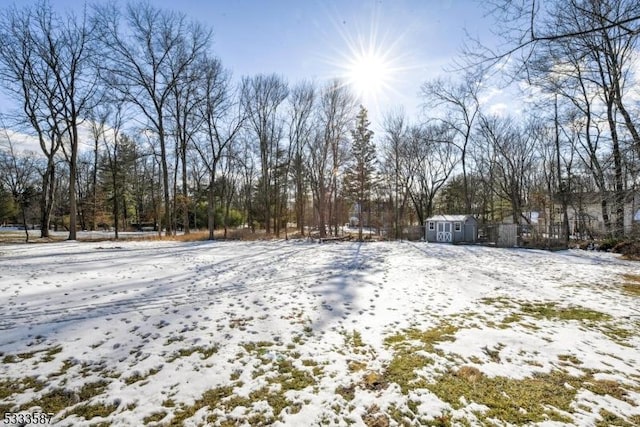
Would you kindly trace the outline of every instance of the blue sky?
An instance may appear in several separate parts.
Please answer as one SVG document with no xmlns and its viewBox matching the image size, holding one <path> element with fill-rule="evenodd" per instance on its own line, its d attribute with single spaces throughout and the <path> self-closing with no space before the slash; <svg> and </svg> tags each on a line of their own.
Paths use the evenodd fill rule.
<svg viewBox="0 0 640 427">
<path fill-rule="evenodd" d="M 232 72 L 235 78 L 260 73 L 278 73 L 292 83 L 305 79 L 321 82 L 331 77 L 344 76 L 358 51 L 373 44 L 376 53 L 386 52 L 386 63 L 390 70 L 387 74 L 385 86 L 374 94 L 364 95 L 363 103 L 371 110 L 372 121 L 379 121 L 383 112 L 402 105 L 410 116 L 416 116 L 420 102 L 418 94 L 421 83 L 430 78 L 444 74 L 442 69 L 460 52 L 465 30 L 486 39 L 489 35 L 489 18 L 484 18 L 480 1 L 444 0 L 242 0 L 211 1 L 197 0 L 154 0 L 153 4 L 163 8 L 179 10 L 213 29 L 213 51 Z M 62 0 L 49 0 L 54 8 L 61 11 L 83 7 L 84 1 Z M 19 1 L 19 6 L 33 1 Z M 6 103 L 0 97 L 0 108 Z"/>
</svg>

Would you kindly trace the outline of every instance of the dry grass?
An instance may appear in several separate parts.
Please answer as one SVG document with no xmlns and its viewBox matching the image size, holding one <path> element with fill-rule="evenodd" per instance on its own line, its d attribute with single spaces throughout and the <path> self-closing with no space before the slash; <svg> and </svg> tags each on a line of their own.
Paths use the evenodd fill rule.
<svg viewBox="0 0 640 427">
<path fill-rule="evenodd" d="M 625 282 L 622 285 L 622 292 L 630 296 L 640 297 L 640 274 L 623 274 L 623 278 Z"/>
</svg>

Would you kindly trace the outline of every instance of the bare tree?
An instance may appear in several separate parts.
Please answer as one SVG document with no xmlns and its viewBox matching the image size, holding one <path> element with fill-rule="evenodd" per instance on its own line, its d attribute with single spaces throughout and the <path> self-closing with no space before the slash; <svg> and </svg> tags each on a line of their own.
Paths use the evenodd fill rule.
<svg viewBox="0 0 640 427">
<path fill-rule="evenodd" d="M 267 233 L 271 233 L 271 222 L 273 211 L 273 207 L 279 203 L 279 189 L 277 181 L 278 158 L 280 154 L 280 140 L 282 136 L 282 120 L 279 114 L 279 108 L 288 96 L 289 91 L 287 83 L 280 76 L 273 75 L 257 75 L 251 78 L 247 77 L 243 78 L 241 99 L 248 118 L 248 123 L 257 141 L 262 175 L 261 180 L 261 195 L 264 199 L 262 216 L 264 221 L 264 225 Z M 275 217 L 276 223 L 280 222 L 280 218 Z"/>
<path fill-rule="evenodd" d="M 197 112 L 208 97 L 206 92 L 202 94 L 201 88 L 206 85 L 205 80 L 210 70 L 209 61 L 220 62 L 215 59 L 210 60 L 203 55 L 201 59 L 190 64 L 181 76 L 177 76 L 176 83 L 172 88 L 171 105 L 170 109 L 173 123 L 173 132 L 176 142 L 176 152 L 174 175 L 175 177 L 179 169 L 176 164 L 180 163 L 181 184 L 180 195 L 174 194 L 174 204 L 178 204 L 182 215 L 181 219 L 185 235 L 190 233 L 190 198 L 188 188 L 188 151 L 193 141 L 195 134 L 199 131 L 204 117 Z M 174 178 L 174 189 L 178 180 Z"/>
<path fill-rule="evenodd" d="M 99 24 L 101 44 L 109 59 L 105 65 L 106 78 L 119 90 L 125 100 L 136 106 L 145 118 L 158 139 L 159 143 L 164 196 L 164 215 L 167 234 L 172 234 L 173 217 L 171 207 L 169 172 L 169 153 L 167 149 L 168 131 L 166 122 L 172 95 L 176 86 L 188 73 L 192 64 L 208 49 L 212 33 L 196 22 L 188 22 L 184 14 L 162 10 L 145 3 L 128 4 L 125 17 L 127 26 L 126 31 L 122 29 L 119 11 L 113 6 L 104 6 L 97 9 L 96 20 Z"/>
<path fill-rule="evenodd" d="M 306 192 L 307 187 L 306 184 L 308 167 L 307 162 L 307 151 L 312 135 L 314 123 L 313 122 L 313 109 L 315 105 L 316 90 L 313 84 L 304 82 L 294 87 L 291 92 L 289 99 L 290 116 L 289 129 L 289 162 L 295 189 L 295 214 L 296 224 L 302 236 L 304 236 L 304 212 Z"/>
<path fill-rule="evenodd" d="M 388 179 L 393 190 L 394 232 L 395 239 L 400 239 L 401 235 L 401 220 L 408 195 L 409 180 L 413 178 L 402 172 L 407 170 L 406 165 L 409 160 L 406 155 L 409 137 L 407 132 L 410 125 L 407 122 L 404 111 L 396 111 L 385 115 L 384 121 L 384 152 L 383 169 Z M 402 202 L 399 200 L 402 192 Z"/>
<path fill-rule="evenodd" d="M 86 15 L 79 18 L 71 13 L 63 17 L 55 14 L 48 3 L 43 2 L 32 8 L 13 8 L 5 10 L 0 23 L 0 59 L 2 80 L 16 98 L 20 100 L 29 124 L 35 132 L 43 152 L 47 158 L 47 167 L 43 175 L 43 189 L 41 235 L 47 238 L 55 191 L 55 155 L 62 148 L 69 162 L 69 196 L 70 210 L 69 239 L 75 240 L 77 227 L 76 178 L 79 138 L 78 130 L 83 116 L 89 107 L 95 91 L 95 73 L 90 65 L 94 51 L 92 45 L 92 29 L 87 22 Z"/>
<path fill-rule="evenodd" d="M 469 146 L 472 141 L 472 135 L 476 121 L 480 111 L 479 95 L 482 79 L 481 72 L 466 72 L 459 84 L 452 81 L 440 79 L 425 83 L 422 87 L 422 93 L 426 108 L 443 107 L 445 111 L 444 116 L 439 119 L 455 132 L 453 143 L 460 151 L 463 182 L 463 196 L 465 204 L 465 212 L 471 212 L 471 198 L 468 175 Z"/>
<path fill-rule="evenodd" d="M 346 159 L 346 143 L 355 105 L 355 99 L 347 87 L 337 80 L 332 80 L 325 85 L 320 94 L 317 115 L 317 129 L 310 146 L 310 176 L 316 209 L 318 216 L 320 236 L 325 237 L 327 233 L 326 225 L 331 218 L 337 234 L 337 215 L 338 183 L 339 175 Z"/>
<path fill-rule="evenodd" d="M 605 31 L 614 30 L 625 36 L 637 36 L 640 25 L 640 7 L 635 0 L 619 0 L 557 1 L 544 2 L 535 0 L 493 0 L 487 3 L 489 14 L 493 16 L 496 23 L 495 33 L 500 35 L 506 42 L 495 48 L 490 48 L 476 39 L 470 39 L 464 49 L 464 63 L 474 66 L 483 65 L 487 68 L 517 56 L 520 66 L 535 55 L 537 49 L 551 43 L 568 41 L 590 36 Z M 591 15 L 589 20 L 584 21 L 585 25 L 578 28 L 569 28 L 565 26 L 558 26 L 557 15 L 558 11 L 573 9 L 578 12 Z M 595 13 L 591 6 L 600 4 L 604 7 Z M 599 12 L 617 10 L 614 14 Z M 609 6 L 616 3 L 616 7 Z"/>
<path fill-rule="evenodd" d="M 202 136 L 204 140 L 203 144 L 193 144 L 199 154 L 207 169 L 209 177 L 208 194 L 208 207 L 207 211 L 208 219 L 209 239 L 213 241 L 215 226 L 215 182 L 218 170 L 218 166 L 223 156 L 237 139 L 246 118 L 241 103 L 235 100 L 230 84 L 230 74 L 223 69 L 219 60 L 211 58 L 202 64 L 204 71 L 204 77 L 198 95 L 204 100 L 199 106 L 199 115 L 202 121 Z"/>
<path fill-rule="evenodd" d="M 628 108 L 630 101 L 626 88 L 634 82 L 633 65 L 639 35 L 638 31 L 627 31 L 631 28 L 640 28 L 640 23 L 631 23 L 627 26 L 608 25 L 631 17 L 640 12 L 638 3 L 622 0 L 571 2 L 561 5 L 556 5 L 548 12 L 553 19 L 548 23 L 563 32 L 572 33 L 571 37 L 548 41 L 536 51 L 536 55 L 526 66 L 533 83 L 548 88 L 570 101 L 583 116 L 577 120 L 584 123 L 579 145 L 581 158 L 588 165 L 602 198 L 602 213 L 607 233 L 622 234 L 624 229 L 624 192 L 625 186 L 624 169 L 630 150 L 626 150 L 625 141 L 631 141 L 630 147 L 639 153 L 640 139 L 636 125 L 638 113 Z M 610 220 L 609 205 L 609 188 L 606 177 L 607 169 L 603 162 L 611 162 L 613 169 L 613 209 L 615 213 L 615 228 Z"/>
<path fill-rule="evenodd" d="M 29 229 L 27 221 L 27 210 L 37 196 L 35 184 L 36 166 L 36 162 L 33 153 L 18 153 L 14 143 L 4 123 L 4 119 L 0 121 L 4 130 L 4 138 L 5 146 L 0 146 L 0 168 L 3 172 L 0 176 L 0 185 L 6 186 L 9 190 L 13 199 L 19 207 L 22 219 L 22 223 L 25 233 L 25 241 L 29 242 Z"/>
<path fill-rule="evenodd" d="M 455 148 L 452 143 L 453 135 L 451 130 L 445 125 L 429 125 L 423 126 L 413 125 L 409 131 L 409 138 L 406 154 L 409 160 L 408 172 L 412 177 L 409 183 L 409 194 L 421 225 L 424 225 L 426 219 L 433 214 L 435 198 L 450 176 L 457 162 L 455 154 Z"/>
<path fill-rule="evenodd" d="M 481 169 L 490 180 L 489 184 L 495 195 L 509 202 L 511 207 L 511 215 L 514 224 L 519 224 L 521 220 L 530 221 L 528 217 L 523 214 L 528 198 L 532 173 L 536 164 L 537 146 L 536 133 L 531 129 L 522 129 L 510 117 L 488 117 L 482 116 L 480 122 L 480 131 L 485 144 L 479 151 L 481 153 L 478 159 Z"/>
<path fill-rule="evenodd" d="M 120 223 L 121 225 L 120 216 L 121 210 L 126 213 L 126 207 L 124 203 L 123 204 L 125 187 L 124 182 L 124 177 L 128 171 L 126 170 L 129 165 L 124 162 L 123 158 L 127 155 L 126 151 L 131 151 L 131 142 L 125 137 L 121 133 L 124 122 L 124 102 L 121 100 L 113 102 L 113 108 L 106 108 L 100 116 L 100 122 L 93 122 L 94 133 L 100 140 L 106 163 L 103 168 L 104 172 L 108 174 L 108 186 L 111 190 L 112 194 L 112 211 L 114 223 L 115 238 L 119 239 Z"/>
<path fill-rule="evenodd" d="M 14 8 L 3 10 L 0 34 L 0 63 L 2 67 L 0 73 L 4 87 L 14 99 L 19 100 L 27 124 L 33 131 L 46 158 L 46 166 L 42 173 L 41 212 L 40 222 L 42 238 L 49 237 L 50 222 L 55 200 L 55 179 L 56 165 L 55 158 L 60 149 L 62 138 L 61 119 L 57 109 L 52 109 L 55 89 L 54 81 L 50 77 L 50 72 L 43 64 L 41 59 L 35 55 L 35 44 L 28 30 L 33 19 L 29 10 L 19 10 Z"/>
</svg>

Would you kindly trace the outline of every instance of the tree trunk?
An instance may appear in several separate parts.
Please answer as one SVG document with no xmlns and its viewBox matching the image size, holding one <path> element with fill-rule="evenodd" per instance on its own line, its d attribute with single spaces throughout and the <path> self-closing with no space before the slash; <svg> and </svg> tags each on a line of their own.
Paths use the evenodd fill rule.
<svg viewBox="0 0 640 427">
<path fill-rule="evenodd" d="M 43 188 L 41 202 L 41 238 L 48 238 L 50 235 L 49 231 L 52 212 L 54 204 L 55 184 L 55 163 L 53 157 L 49 156 L 47 162 L 47 167 L 43 177 Z"/>
<path fill-rule="evenodd" d="M 162 130 L 159 134 L 159 139 L 161 151 L 161 162 L 163 186 L 164 198 L 164 221 L 166 229 L 165 235 L 170 236 L 172 235 L 172 228 L 171 203 L 169 181 L 169 176 L 164 131 Z"/>
<path fill-rule="evenodd" d="M 186 235 L 190 234 L 189 213 L 189 207 L 188 190 L 187 179 L 186 144 L 186 137 L 182 136 L 185 141 L 182 141 L 181 153 L 182 157 L 182 206 L 183 212 L 182 219 L 183 223 L 184 233 Z"/>
<path fill-rule="evenodd" d="M 214 178 L 215 172 L 212 170 L 210 173 L 209 187 L 208 192 L 208 198 L 207 215 L 209 235 L 208 240 L 215 240 L 215 203 L 214 182 Z"/>
<path fill-rule="evenodd" d="M 71 136 L 71 156 L 70 160 L 69 193 L 70 211 L 69 234 L 68 240 L 77 240 L 77 205 L 76 190 L 77 168 L 78 142 L 77 124 L 74 122 L 71 126 L 72 135 Z M 75 117 L 71 120 L 75 120 Z"/>
<path fill-rule="evenodd" d="M 624 192 L 623 173 L 622 158 L 620 150 L 617 128 L 617 125 L 613 113 L 613 100 L 610 99 L 607 106 L 607 119 L 610 129 L 612 141 L 612 152 L 614 160 L 614 187 L 615 191 L 614 200 L 614 208 L 616 213 L 615 222 L 615 227 L 613 231 L 613 236 L 618 238 L 624 236 Z"/>
</svg>

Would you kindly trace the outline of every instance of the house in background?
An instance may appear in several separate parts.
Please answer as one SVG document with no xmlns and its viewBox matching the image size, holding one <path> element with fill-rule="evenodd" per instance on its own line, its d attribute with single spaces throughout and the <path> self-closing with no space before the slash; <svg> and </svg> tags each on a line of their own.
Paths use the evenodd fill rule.
<svg viewBox="0 0 640 427">
<path fill-rule="evenodd" d="M 478 224 L 476 219 L 471 215 L 438 215 L 426 219 L 425 224 L 425 235 L 428 242 L 465 243 L 476 243 L 478 234 Z"/>
<path fill-rule="evenodd" d="M 602 207 L 603 195 L 599 192 L 585 192 L 581 193 L 574 193 L 569 196 L 568 205 L 568 213 L 570 228 L 570 233 L 573 235 L 586 236 L 596 234 L 601 234 L 606 231 L 602 212 Z M 627 190 L 624 196 L 624 228 L 623 233 L 627 235 L 631 234 L 633 230 L 640 227 L 640 191 L 636 190 Z M 612 192 L 607 192 L 604 196 L 610 221 L 613 226 L 615 224 L 616 218 L 614 198 L 615 194 Z M 561 215 L 555 215 L 559 218 Z"/>
<path fill-rule="evenodd" d="M 569 234 L 575 238 L 584 239 L 596 238 L 605 236 L 607 232 L 603 216 L 602 202 L 604 198 L 607 214 L 612 227 L 616 225 L 615 198 L 615 192 L 602 192 L 575 192 L 567 195 L 567 211 L 569 230 Z M 538 203 L 530 208 L 535 210 L 522 212 L 517 223 L 521 237 L 529 239 L 559 239 L 563 233 L 563 211 L 560 196 L 556 194 L 552 199 L 547 196 L 538 199 Z M 622 230 L 611 230 L 629 236 L 640 232 L 640 190 L 627 190 L 624 194 L 624 213 Z M 499 222 L 503 224 L 514 224 L 511 213 L 507 211 L 505 217 Z"/>
</svg>

